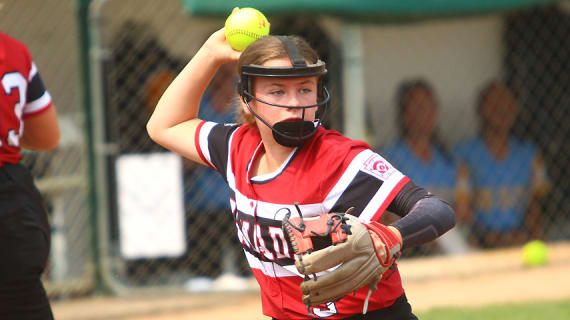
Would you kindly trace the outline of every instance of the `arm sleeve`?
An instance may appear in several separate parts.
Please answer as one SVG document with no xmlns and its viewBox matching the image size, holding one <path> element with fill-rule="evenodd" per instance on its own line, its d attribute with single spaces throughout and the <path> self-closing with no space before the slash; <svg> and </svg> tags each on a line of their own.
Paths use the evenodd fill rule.
<svg viewBox="0 0 570 320">
<path fill-rule="evenodd" d="M 431 241 L 436 239 L 455 226 L 456 220 L 454 211 L 449 204 L 438 198 L 428 193 L 424 189 L 414 185 L 403 189 L 392 204 L 398 210 L 396 213 L 403 217 L 392 225 L 400 231 L 403 241 L 403 249 L 414 247 Z M 421 199 L 414 201 L 422 192 L 424 195 Z M 408 210 L 409 205 L 414 205 Z"/>
</svg>

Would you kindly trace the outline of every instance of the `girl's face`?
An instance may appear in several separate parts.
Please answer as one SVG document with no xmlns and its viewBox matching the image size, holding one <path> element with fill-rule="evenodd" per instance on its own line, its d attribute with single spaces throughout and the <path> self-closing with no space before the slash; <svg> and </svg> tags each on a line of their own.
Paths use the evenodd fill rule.
<svg viewBox="0 0 570 320">
<path fill-rule="evenodd" d="M 424 88 L 414 88 L 407 95 L 406 103 L 403 112 L 403 124 L 406 128 L 409 135 L 423 135 L 427 137 L 431 136 L 435 128 L 437 120 L 437 111 L 435 99 L 430 91 Z"/>
<path fill-rule="evenodd" d="M 514 97 L 506 87 L 499 85 L 491 88 L 484 98 L 479 111 L 486 127 L 495 131 L 503 131 L 508 132 L 513 125 L 517 114 L 518 109 L 516 101 Z"/>
<path fill-rule="evenodd" d="M 287 78 L 255 77 L 253 80 L 253 94 L 259 99 L 271 103 L 288 106 L 304 106 L 317 104 L 317 77 Z M 303 109 L 285 108 L 277 107 L 253 100 L 249 103 L 255 112 L 272 126 L 277 122 L 284 121 L 299 120 L 303 118 Z M 291 67 L 291 61 L 287 58 L 268 60 L 263 66 L 276 67 Z M 314 121 L 317 107 L 312 107 L 304 109 L 304 121 Z M 270 129 L 258 122 L 258 128 Z"/>
</svg>

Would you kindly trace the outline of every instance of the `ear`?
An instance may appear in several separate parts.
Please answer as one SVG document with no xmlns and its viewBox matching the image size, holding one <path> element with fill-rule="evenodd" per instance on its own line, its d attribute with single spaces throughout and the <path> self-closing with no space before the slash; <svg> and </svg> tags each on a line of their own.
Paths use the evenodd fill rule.
<svg viewBox="0 0 570 320">
<path fill-rule="evenodd" d="M 251 115 L 251 113 L 244 101 L 242 96 L 240 94 L 240 105 L 244 114 L 249 115 Z M 252 101 L 248 103 L 250 104 L 250 105 L 253 109 L 253 101 Z"/>
</svg>

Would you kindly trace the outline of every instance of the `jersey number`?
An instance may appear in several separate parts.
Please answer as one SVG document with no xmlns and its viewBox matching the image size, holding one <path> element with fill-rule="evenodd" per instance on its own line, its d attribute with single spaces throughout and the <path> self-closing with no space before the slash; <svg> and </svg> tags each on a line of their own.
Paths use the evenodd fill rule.
<svg viewBox="0 0 570 320">
<path fill-rule="evenodd" d="M 311 308 L 313 313 L 317 316 L 321 318 L 329 317 L 335 314 L 337 314 L 337 308 L 335 302 L 331 302 L 315 307 Z"/>
<path fill-rule="evenodd" d="M 6 139 L 7 144 L 12 147 L 19 147 L 20 143 L 21 134 L 23 131 L 23 120 L 22 122 L 23 109 L 25 102 L 22 93 L 25 93 L 26 89 L 27 82 L 25 77 L 21 73 L 17 72 L 10 72 L 4 74 L 1 80 L 4 91 L 7 96 L 12 95 L 14 89 L 17 89 L 18 98 L 18 102 L 14 106 L 14 113 L 16 116 L 20 125 L 18 129 L 10 128 L 8 131 L 8 136 Z M 3 145 L 3 139 L 0 139 L 0 147 L 4 146 Z"/>
</svg>

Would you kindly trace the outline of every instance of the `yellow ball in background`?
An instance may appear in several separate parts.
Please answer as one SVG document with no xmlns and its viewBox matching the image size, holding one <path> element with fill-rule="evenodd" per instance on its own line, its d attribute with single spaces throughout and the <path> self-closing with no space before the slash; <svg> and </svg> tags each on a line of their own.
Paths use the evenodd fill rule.
<svg viewBox="0 0 570 320">
<path fill-rule="evenodd" d="M 268 34 L 269 34 L 269 23 L 266 17 L 259 11 L 253 8 L 243 8 L 235 11 L 226 19 L 225 26 L 225 32 L 227 41 L 234 50 L 243 51 L 248 46 L 256 40 Z"/>
<path fill-rule="evenodd" d="M 545 265 L 548 261 L 548 251 L 547 247 L 545 243 L 539 240 L 532 240 L 525 244 L 522 249 L 524 265 L 528 267 L 535 267 Z"/>
</svg>

